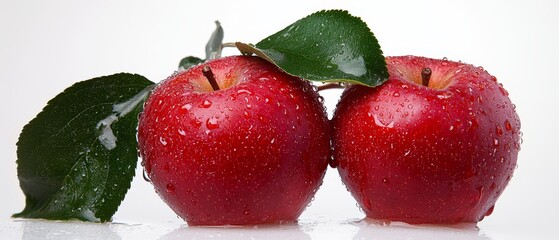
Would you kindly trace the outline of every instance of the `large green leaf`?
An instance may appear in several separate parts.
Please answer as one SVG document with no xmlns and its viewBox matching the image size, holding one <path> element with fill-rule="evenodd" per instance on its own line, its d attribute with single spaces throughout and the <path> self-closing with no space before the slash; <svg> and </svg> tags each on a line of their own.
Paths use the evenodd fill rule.
<svg viewBox="0 0 559 240">
<path fill-rule="evenodd" d="M 255 45 L 251 45 L 237 42 L 236 44 L 240 51 L 246 54 L 255 54 L 277 65 L 288 73 L 308 80 L 326 82 L 344 82 L 375 86 L 382 84 L 389 77 L 384 57 L 377 40 L 366 24 L 360 18 L 350 15 L 347 11 L 337 10 L 329 10 L 314 13 L 290 25 L 284 29 L 266 38 Z"/>
<path fill-rule="evenodd" d="M 25 209 L 13 217 L 41 218 L 57 220 L 76 219 L 87 221 L 108 221 L 113 216 L 129 188 L 138 161 L 137 152 L 136 130 L 138 115 L 142 108 L 142 104 L 154 83 L 139 75 L 121 73 L 76 83 L 48 102 L 47 106 L 31 121 L 23 129 L 17 144 L 17 160 L 20 185 L 26 197 Z"/>
</svg>

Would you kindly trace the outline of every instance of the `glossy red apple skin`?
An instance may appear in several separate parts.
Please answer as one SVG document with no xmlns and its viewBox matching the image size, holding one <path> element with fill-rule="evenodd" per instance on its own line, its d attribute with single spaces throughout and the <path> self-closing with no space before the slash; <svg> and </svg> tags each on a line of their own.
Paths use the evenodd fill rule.
<svg viewBox="0 0 559 240">
<path fill-rule="evenodd" d="M 322 182 L 330 154 L 330 141 L 328 121 L 324 108 L 317 93 L 308 82 L 286 74 L 273 65 L 257 57 L 231 56 L 201 64 L 186 71 L 180 72 L 158 85 L 146 102 L 144 110 L 140 117 L 138 137 L 142 163 L 156 191 L 173 210 L 190 225 L 237 225 L 278 223 L 295 221 L 309 203 Z M 203 66 L 210 66 L 222 90 L 213 91 L 202 73 Z"/>
<path fill-rule="evenodd" d="M 342 95 L 333 117 L 333 136 L 334 162 L 344 183 L 369 218 L 418 224 L 450 224 L 464 222 L 478 222 L 491 213 L 495 203 L 510 179 L 516 166 L 518 152 L 520 148 L 520 121 L 506 90 L 489 74 L 481 68 L 462 63 L 409 56 L 386 58 L 390 77 L 386 83 L 376 88 L 353 85 L 347 88 Z M 429 67 L 432 71 L 429 88 L 421 85 L 421 70 Z"/>
</svg>

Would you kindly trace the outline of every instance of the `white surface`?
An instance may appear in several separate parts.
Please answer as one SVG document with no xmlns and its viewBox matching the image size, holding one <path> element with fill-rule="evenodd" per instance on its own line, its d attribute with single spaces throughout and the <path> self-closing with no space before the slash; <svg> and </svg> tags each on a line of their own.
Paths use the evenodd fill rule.
<svg viewBox="0 0 559 240">
<path fill-rule="evenodd" d="M 559 37 L 557 28 L 559 3 L 555 1 L 420 1 L 387 1 L 372 3 L 365 1 L 299 1 L 290 3 L 253 1 L 56 1 L 2 1 L 0 5 L 0 80 L 2 84 L 1 104 L 0 165 L 0 235 L 2 239 L 136 239 L 226 238 L 231 239 L 258 239 L 275 237 L 285 239 L 552 239 L 557 221 L 559 195 L 556 174 L 559 164 L 556 156 L 558 128 L 557 120 L 559 103 L 557 93 L 559 86 L 556 75 Z M 24 197 L 18 185 L 16 170 L 16 142 L 22 127 L 42 109 L 48 100 L 75 82 L 118 72 L 138 73 L 154 81 L 164 79 L 174 71 L 179 60 L 186 55 L 204 56 L 203 49 L 217 19 L 225 27 L 225 41 L 257 42 L 296 20 L 320 9 L 344 8 L 366 21 L 379 40 L 385 55 L 419 55 L 437 58 L 446 57 L 482 66 L 498 78 L 509 92 L 522 121 L 523 142 L 515 175 L 497 204 L 494 213 L 479 224 L 480 231 L 431 228 L 382 227 L 354 222 L 364 216 L 340 182 L 335 169 L 329 169 L 324 183 L 312 204 L 302 216 L 299 225 L 240 229 L 186 227 L 156 195 L 150 185 L 137 175 L 112 224 L 67 223 L 43 221 L 10 220 L 10 215 L 23 209 Z M 324 92 L 328 109 L 332 111 L 338 98 L 339 91 Z M 225 54 L 236 54 L 235 50 L 228 50 Z"/>
</svg>

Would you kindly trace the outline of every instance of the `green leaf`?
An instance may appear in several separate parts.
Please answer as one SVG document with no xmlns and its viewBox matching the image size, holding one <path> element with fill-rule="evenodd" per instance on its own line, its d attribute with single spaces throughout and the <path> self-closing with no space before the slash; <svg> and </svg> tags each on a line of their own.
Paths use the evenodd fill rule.
<svg viewBox="0 0 559 240">
<path fill-rule="evenodd" d="M 224 36 L 224 31 L 219 21 L 215 21 L 216 27 L 205 47 L 206 55 L 206 59 L 204 60 L 197 57 L 192 56 L 188 56 L 182 59 L 179 64 L 179 70 L 185 70 L 189 68 L 197 65 L 204 62 L 204 61 L 209 60 L 215 59 L 220 57 L 222 49 L 222 44 Z"/>
<path fill-rule="evenodd" d="M 87 221 L 109 221 L 119 206 L 130 186 L 138 160 L 137 153 L 136 128 L 138 115 L 142 108 L 143 102 L 153 86 L 152 82 L 139 75 L 121 73 L 76 83 L 48 102 L 47 106 L 22 129 L 17 146 L 18 176 L 21 188 L 26 196 L 26 204 L 25 209 L 13 217 L 38 218 L 56 220 L 77 219 Z"/>
<path fill-rule="evenodd" d="M 314 13 L 290 25 L 284 29 L 264 39 L 254 46 L 241 43 L 235 43 L 243 54 L 255 54 L 275 64 L 288 73 L 308 80 L 326 82 L 343 82 L 361 84 L 369 86 L 378 86 L 388 79 L 388 72 L 382 51 L 374 35 L 362 20 L 351 15 L 347 11 L 337 10 L 329 10 Z"/>
<path fill-rule="evenodd" d="M 221 49 L 224 36 L 224 31 L 219 21 L 215 21 L 216 27 L 216 28 L 212 34 L 206 45 L 205 49 L 206 53 L 206 59 L 214 59 L 218 57 L 221 53 Z"/>
<path fill-rule="evenodd" d="M 179 64 L 179 70 L 185 70 L 189 68 L 197 65 L 205 61 L 201 59 L 193 56 L 188 56 L 182 59 L 181 60 Z"/>
</svg>

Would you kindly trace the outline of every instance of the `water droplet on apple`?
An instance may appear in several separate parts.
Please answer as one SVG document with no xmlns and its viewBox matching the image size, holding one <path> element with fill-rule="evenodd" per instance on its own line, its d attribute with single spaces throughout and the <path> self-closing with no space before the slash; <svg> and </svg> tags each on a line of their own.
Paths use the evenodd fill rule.
<svg viewBox="0 0 559 240">
<path fill-rule="evenodd" d="M 448 92 L 443 92 L 442 94 L 438 94 L 437 97 L 437 98 L 442 99 L 447 99 L 453 96 L 453 94 L 454 93 L 450 92 L 446 91 Z"/>
<path fill-rule="evenodd" d="M 484 188 L 482 187 L 478 187 L 480 188 L 476 188 L 477 193 L 473 196 L 472 207 L 473 207 L 477 206 L 481 201 L 483 197 L 483 192 Z"/>
<path fill-rule="evenodd" d="M 501 136 L 503 134 L 503 130 L 501 126 L 500 125 L 496 125 L 496 131 L 497 135 Z"/>
<path fill-rule="evenodd" d="M 212 104 L 212 102 L 208 100 L 204 100 L 202 104 L 201 103 L 201 107 L 205 108 L 209 108 Z"/>
<path fill-rule="evenodd" d="M 410 154 L 411 150 L 412 149 L 408 149 L 404 154 L 404 156 L 408 156 Z"/>
<path fill-rule="evenodd" d="M 146 169 L 144 169 L 143 174 L 143 179 L 147 182 L 151 182 L 151 179 L 150 179 Z"/>
<path fill-rule="evenodd" d="M 507 131 L 511 131 L 512 129 L 512 125 L 509 120 L 505 120 L 505 128 Z"/>
<path fill-rule="evenodd" d="M 509 92 L 507 90 L 503 88 L 502 84 L 500 84 L 499 89 L 504 96 L 509 96 Z"/>
<path fill-rule="evenodd" d="M 484 215 L 486 216 L 490 216 L 494 210 L 494 205 L 492 206 L 488 209 Z"/>
<path fill-rule="evenodd" d="M 241 89 L 236 92 L 239 94 L 247 94 L 251 95 L 253 93 L 250 91 L 245 89 Z"/>
<path fill-rule="evenodd" d="M 479 82 L 478 87 L 480 91 L 484 91 L 485 89 L 485 84 L 481 83 L 480 84 Z"/>
<path fill-rule="evenodd" d="M 178 129 L 178 133 L 183 136 L 186 136 L 186 132 L 182 129 Z"/>
<path fill-rule="evenodd" d="M 356 206 L 361 213 L 365 213 L 362 207 L 357 203 L 356 202 Z"/>
<path fill-rule="evenodd" d="M 376 115 L 378 114 L 373 114 L 373 118 L 376 125 L 381 127 L 392 128 L 394 127 L 394 121 L 391 121 L 387 124 L 382 121 L 381 121 L 379 116 L 382 116 L 382 114 Z"/>
<path fill-rule="evenodd" d="M 215 129 L 219 128 L 219 125 L 216 117 L 211 117 L 206 120 L 206 127 L 209 129 Z"/>
<path fill-rule="evenodd" d="M 166 144 L 167 146 L 167 142 L 165 138 L 161 137 L 160 136 L 159 140 L 161 144 L 165 146 Z"/>
<path fill-rule="evenodd" d="M 313 84 L 312 87 L 315 92 L 319 91 L 318 90 L 318 86 L 317 86 Z"/>
<path fill-rule="evenodd" d="M 472 130 L 477 128 L 478 127 L 478 123 L 476 119 L 474 118 L 473 118 L 467 122 L 468 124 L 468 130 Z"/>
<path fill-rule="evenodd" d="M 191 123 L 191 124 L 197 128 L 199 128 L 202 124 L 202 122 L 198 119 L 196 118 L 192 120 Z"/>
<path fill-rule="evenodd" d="M 185 110 L 188 111 L 192 108 L 192 105 L 188 103 L 184 105 L 180 108 Z"/>
<path fill-rule="evenodd" d="M 170 183 L 166 185 L 166 188 L 167 192 L 172 193 L 175 191 L 175 186 L 172 184 Z"/>
</svg>

